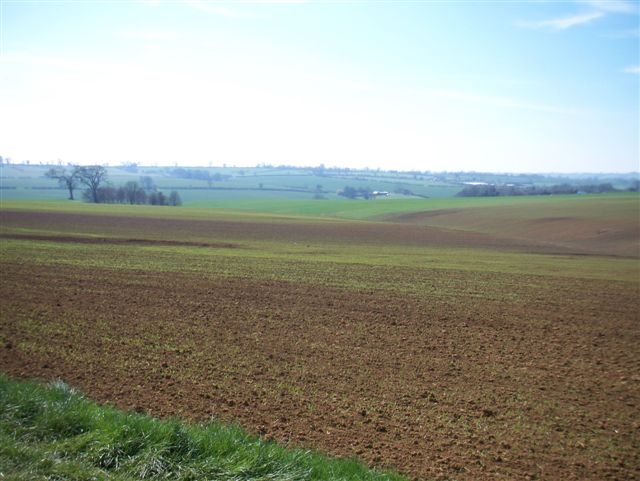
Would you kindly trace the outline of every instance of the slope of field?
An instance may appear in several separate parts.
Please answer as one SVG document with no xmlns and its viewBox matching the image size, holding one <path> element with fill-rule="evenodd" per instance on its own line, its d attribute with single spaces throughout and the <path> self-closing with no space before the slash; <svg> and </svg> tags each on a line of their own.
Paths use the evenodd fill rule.
<svg viewBox="0 0 640 481">
<path fill-rule="evenodd" d="M 614 194 L 585 196 L 431 199 L 382 199 L 371 201 L 248 200 L 232 203 L 220 203 L 218 209 L 181 208 L 176 210 L 158 209 L 152 206 L 139 206 L 134 209 L 118 205 L 94 205 L 79 203 L 59 203 L 3 201 L 5 215 L 18 219 L 22 231 L 35 232 L 42 221 L 52 230 L 60 217 L 70 215 L 65 224 L 74 226 L 78 233 L 96 235 L 103 231 L 105 225 L 111 226 L 115 235 L 132 236 L 146 228 L 135 218 L 144 217 L 143 223 L 168 223 L 163 235 L 173 238 L 175 234 L 194 239 L 206 240 L 213 232 L 230 238 L 237 232 L 240 236 L 255 235 L 260 239 L 280 238 L 284 223 L 292 241 L 356 241 L 366 243 L 392 242 L 407 245 L 458 246 L 524 250 L 534 252 L 640 256 L 640 197 L 636 194 Z M 347 223 L 344 219 L 370 220 L 363 223 Z M 151 226 L 151 232 L 163 232 L 162 228 Z M 107 216 L 99 220 L 94 216 Z"/>
<path fill-rule="evenodd" d="M 217 419 L 237 423 L 265 438 L 361 459 L 373 466 L 393 468 L 416 478 L 474 480 L 513 479 L 637 479 L 640 474 L 640 427 L 637 416 L 640 395 L 639 264 L 636 258 L 586 255 L 588 249 L 568 243 L 560 256 L 556 243 L 454 229 L 408 223 L 355 221 L 200 211 L 165 208 L 98 207 L 95 212 L 73 205 L 74 212 L 29 210 L 25 207 L 0 210 L 0 267 L 4 275 L 0 287 L 0 369 L 13 375 L 64 379 L 97 400 L 162 416 L 176 415 L 195 420 Z"/>
<path fill-rule="evenodd" d="M 601 214 L 606 215 L 601 206 L 601 201 L 612 206 L 610 210 L 615 211 L 618 202 L 626 202 L 631 205 L 640 203 L 638 194 L 630 193 L 550 196 L 478 197 L 473 198 L 457 197 L 421 199 L 391 197 L 368 200 L 330 199 L 321 200 L 276 198 L 266 199 L 253 199 L 247 198 L 230 201 L 223 200 L 191 203 L 188 207 L 204 207 L 212 209 L 236 210 L 242 212 L 260 212 L 278 215 L 324 217 L 367 220 L 387 220 L 403 222 L 420 222 L 422 214 L 438 210 L 499 207 L 504 208 L 508 206 L 516 208 L 520 206 L 534 214 L 538 208 L 551 211 L 568 206 L 573 213 L 576 211 L 589 212 L 588 206 L 596 206 L 595 217 L 603 218 Z M 628 220 L 632 212 L 622 206 Z M 416 214 L 415 218 L 404 218 L 404 214 Z M 468 228 L 468 224 L 458 224 Z"/>
<path fill-rule="evenodd" d="M 470 205 L 445 209 L 433 209 L 422 212 L 405 213 L 388 216 L 385 219 L 397 222 L 491 234 L 507 238 L 553 243 L 559 246 L 588 252 L 615 255 L 640 256 L 640 197 L 635 194 L 584 198 L 580 197 L 548 198 L 543 202 L 532 201 L 513 203 L 506 201 L 500 204 L 478 207 Z"/>
<path fill-rule="evenodd" d="M 342 244 L 356 242 L 367 245 L 478 247 L 511 250 L 573 253 L 556 245 L 522 239 L 505 239 L 495 235 L 413 225 L 396 225 L 366 222 L 314 222 L 309 220 L 263 219 L 251 221 L 230 219 L 188 220 L 173 218 L 146 218 L 117 215 L 105 215 L 3 211 L 0 215 L 0 235 L 22 238 L 56 240 L 56 236 L 67 238 L 71 232 L 77 237 L 96 236 L 102 237 L 106 233 L 105 242 L 109 242 L 110 236 L 133 242 L 141 239 L 189 243 L 198 242 L 205 245 L 212 240 L 234 243 L 265 241 L 316 244 Z"/>
</svg>

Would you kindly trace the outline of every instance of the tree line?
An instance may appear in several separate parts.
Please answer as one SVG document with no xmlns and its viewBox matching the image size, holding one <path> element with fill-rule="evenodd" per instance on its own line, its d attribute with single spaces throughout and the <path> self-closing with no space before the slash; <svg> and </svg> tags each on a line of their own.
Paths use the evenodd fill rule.
<svg viewBox="0 0 640 481">
<path fill-rule="evenodd" d="M 355 198 L 361 197 L 365 199 L 370 199 L 373 193 L 367 188 L 359 188 L 350 186 L 346 186 L 343 188 L 338 190 L 337 195 L 352 199 L 357 199 Z"/>
<path fill-rule="evenodd" d="M 68 167 L 53 167 L 46 172 L 46 177 L 58 180 L 59 184 L 68 190 L 70 200 L 75 200 L 74 193 L 80 185 L 86 187 L 81 196 L 85 201 L 96 203 L 142 204 L 180 206 L 182 202 L 179 193 L 174 190 L 168 196 L 157 190 L 150 178 L 141 178 L 141 184 L 135 181 L 130 181 L 122 186 L 115 187 L 107 183 L 107 171 L 105 167 L 100 165 L 86 166 L 72 165 Z"/>
<path fill-rule="evenodd" d="M 547 195 L 576 194 L 583 193 L 588 194 L 614 192 L 620 192 L 610 183 L 602 183 L 600 184 L 578 185 L 563 184 L 550 186 L 526 186 L 504 185 L 500 186 L 494 185 L 469 185 L 456 194 L 458 197 L 482 197 L 505 196 L 538 195 Z M 638 191 L 638 183 L 637 180 L 627 191 Z"/>
<path fill-rule="evenodd" d="M 229 175 L 224 175 L 220 173 L 215 173 L 212 175 L 208 170 L 198 169 L 192 169 L 177 167 L 169 170 L 169 174 L 175 177 L 180 178 L 203 180 L 207 182 L 210 189 L 213 182 L 219 182 L 227 180 L 232 177 Z"/>
</svg>

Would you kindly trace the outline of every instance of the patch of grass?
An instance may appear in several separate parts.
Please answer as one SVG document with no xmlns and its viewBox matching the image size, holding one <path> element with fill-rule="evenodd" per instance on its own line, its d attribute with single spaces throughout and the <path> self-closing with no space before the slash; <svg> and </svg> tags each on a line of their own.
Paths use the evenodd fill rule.
<svg viewBox="0 0 640 481">
<path fill-rule="evenodd" d="M 401 476 L 368 469 L 356 461 L 333 459 L 305 450 L 287 448 L 248 435 L 239 428 L 226 426 L 213 422 L 203 425 L 187 424 L 178 420 L 159 420 L 139 413 L 127 413 L 93 403 L 60 381 L 46 385 L 25 381 L 17 381 L 0 374 L 0 478 L 17 480 L 184 480 L 283 480 L 314 480 L 403 481 Z"/>
</svg>

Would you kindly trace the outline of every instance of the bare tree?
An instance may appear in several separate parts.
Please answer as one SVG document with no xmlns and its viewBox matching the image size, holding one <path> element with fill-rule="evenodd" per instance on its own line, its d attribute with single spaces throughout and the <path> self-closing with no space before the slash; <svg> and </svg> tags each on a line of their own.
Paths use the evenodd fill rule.
<svg viewBox="0 0 640 481">
<path fill-rule="evenodd" d="M 168 204 L 172 206 L 178 206 L 182 205 L 182 201 L 180 196 L 178 192 L 174 190 L 170 193 L 168 200 Z"/>
<path fill-rule="evenodd" d="M 58 167 L 49 169 L 45 174 L 46 177 L 58 180 L 59 184 L 67 188 L 69 193 L 69 200 L 74 200 L 74 196 L 73 194 L 74 190 L 77 186 L 79 180 L 77 167 L 72 168 L 70 171 L 62 167 Z"/>
<path fill-rule="evenodd" d="M 90 200 L 95 203 L 99 203 L 100 201 L 99 190 L 101 183 L 105 181 L 107 176 L 107 171 L 104 166 L 96 165 L 91 166 L 80 166 L 76 167 L 78 178 L 81 183 L 87 186 Z"/>
<path fill-rule="evenodd" d="M 139 179 L 140 183 L 140 187 L 144 190 L 148 192 L 152 192 L 156 190 L 158 190 L 157 189 L 156 185 L 151 176 L 140 176 Z"/>
<path fill-rule="evenodd" d="M 143 188 L 135 181 L 130 181 L 125 184 L 123 189 L 124 193 L 125 200 L 130 204 L 134 204 L 139 203 L 140 194 L 144 192 Z"/>
</svg>

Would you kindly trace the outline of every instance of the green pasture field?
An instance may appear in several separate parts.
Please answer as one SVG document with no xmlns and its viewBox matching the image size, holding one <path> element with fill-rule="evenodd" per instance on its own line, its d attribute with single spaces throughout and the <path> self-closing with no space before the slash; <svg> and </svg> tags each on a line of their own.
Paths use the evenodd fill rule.
<svg viewBox="0 0 640 481">
<path fill-rule="evenodd" d="M 310 199 L 308 194 L 298 194 L 301 198 L 282 198 L 279 192 L 266 192 L 259 195 L 267 195 L 272 197 L 251 198 L 256 192 L 231 191 L 227 192 L 197 190 L 191 192 L 192 200 L 176 210 L 152 206 L 92 205 L 79 201 L 73 201 L 25 198 L 18 199 L 2 197 L 0 207 L 8 209 L 37 209 L 74 212 L 102 212 L 182 218 L 209 218 L 219 215 L 236 215 L 229 212 L 272 214 L 280 216 L 374 220 L 392 220 L 395 215 L 427 211 L 478 208 L 470 212 L 475 216 L 490 207 L 483 219 L 491 219 L 507 228 L 506 222 L 514 219 L 570 216 L 584 218 L 604 219 L 613 217 L 633 220 L 638 218 L 640 207 L 640 196 L 636 193 L 625 193 L 582 195 L 455 198 L 412 199 L 384 198 L 369 200 L 352 200 L 336 198 L 322 200 Z M 468 222 L 464 225 L 453 225 L 450 227 L 474 229 L 473 222 Z M 207 196 L 220 194 L 220 199 L 212 200 Z M 432 219 L 424 223 L 437 225 Z"/>
<path fill-rule="evenodd" d="M 636 213 L 640 204 L 640 198 L 637 193 L 621 193 L 617 194 L 544 196 L 449 198 L 412 199 L 382 198 L 367 201 L 338 199 L 318 200 L 303 199 L 292 201 L 288 199 L 253 200 L 245 199 L 234 202 L 193 202 L 189 207 L 219 208 L 272 213 L 282 215 L 300 215 L 314 217 L 332 217 L 350 219 L 385 220 L 393 220 L 393 215 L 436 210 L 477 208 L 481 209 L 492 208 L 489 215 L 505 221 L 509 218 L 518 218 L 523 214 L 531 218 L 538 217 L 567 215 L 585 217 L 598 217 L 611 214 L 628 218 Z"/>
</svg>

